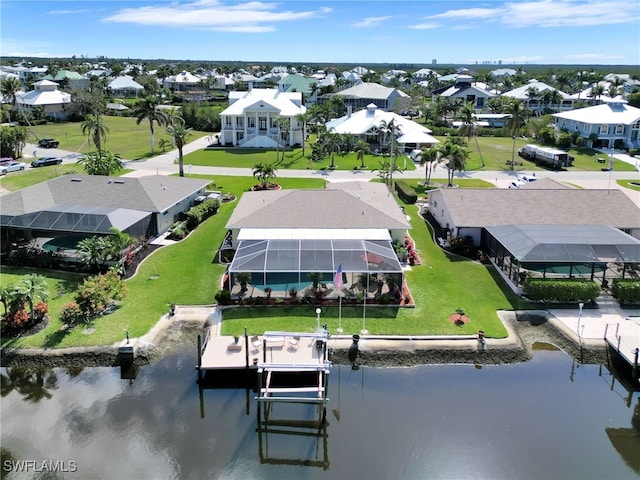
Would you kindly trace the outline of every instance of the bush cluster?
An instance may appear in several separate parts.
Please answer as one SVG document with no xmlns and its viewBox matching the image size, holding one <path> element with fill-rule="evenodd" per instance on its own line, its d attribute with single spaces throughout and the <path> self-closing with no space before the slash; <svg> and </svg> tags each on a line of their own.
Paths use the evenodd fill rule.
<svg viewBox="0 0 640 480">
<path fill-rule="evenodd" d="M 612 291 L 613 297 L 616 297 L 621 304 L 629 304 L 636 305 L 640 304 L 640 280 L 636 279 L 613 279 Z"/>
<path fill-rule="evenodd" d="M 186 227 L 188 230 L 192 230 L 205 220 L 216 213 L 219 209 L 220 203 L 218 199 L 208 199 L 200 204 L 192 207 L 185 215 L 186 219 Z"/>
<path fill-rule="evenodd" d="M 530 278 L 525 281 L 524 288 L 525 295 L 532 300 L 537 301 L 557 303 L 584 302 L 594 302 L 600 293 L 600 287 L 595 281 L 580 279 L 532 279 Z"/>
<path fill-rule="evenodd" d="M 410 204 L 415 204 L 417 201 L 417 195 L 414 189 L 405 181 L 400 180 L 395 182 L 395 189 L 398 195 L 405 203 Z"/>
</svg>

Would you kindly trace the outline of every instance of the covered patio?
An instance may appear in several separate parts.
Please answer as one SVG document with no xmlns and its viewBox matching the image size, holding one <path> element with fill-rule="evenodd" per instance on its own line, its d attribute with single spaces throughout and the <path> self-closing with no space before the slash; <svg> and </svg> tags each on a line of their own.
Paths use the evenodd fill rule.
<svg viewBox="0 0 640 480">
<path fill-rule="evenodd" d="M 604 288 L 612 278 L 638 278 L 640 261 L 640 241 L 618 229 L 603 225 L 503 225 L 486 227 L 485 251 L 494 264 L 517 290 L 521 288 L 527 277 L 556 278 L 586 278 L 600 282 Z"/>
</svg>

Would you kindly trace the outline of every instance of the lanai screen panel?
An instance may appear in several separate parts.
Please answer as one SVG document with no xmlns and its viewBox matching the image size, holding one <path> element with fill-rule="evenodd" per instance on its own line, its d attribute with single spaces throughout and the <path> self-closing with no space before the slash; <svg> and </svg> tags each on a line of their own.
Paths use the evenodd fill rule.
<svg viewBox="0 0 640 480">
<path fill-rule="evenodd" d="M 280 235 L 276 238 L 258 240 L 254 231 L 250 239 L 240 240 L 238 248 L 230 267 L 230 272 L 310 272 L 320 272 L 329 273 L 337 271 L 339 265 L 344 272 L 402 273 L 402 268 L 392 247 L 390 240 L 366 240 L 343 237 L 356 236 L 357 232 L 352 231 L 347 235 L 339 235 L 335 232 L 331 235 L 324 234 L 325 238 L 307 238 L 299 239 L 287 238 L 290 233 Z"/>
<path fill-rule="evenodd" d="M 640 241 L 633 237 L 615 228 L 603 225 L 504 225 L 498 226 L 486 227 L 487 232 L 495 238 L 497 242 L 501 244 L 521 263 L 563 263 L 580 262 L 591 263 L 614 262 L 638 262 L 640 258 Z"/>
</svg>

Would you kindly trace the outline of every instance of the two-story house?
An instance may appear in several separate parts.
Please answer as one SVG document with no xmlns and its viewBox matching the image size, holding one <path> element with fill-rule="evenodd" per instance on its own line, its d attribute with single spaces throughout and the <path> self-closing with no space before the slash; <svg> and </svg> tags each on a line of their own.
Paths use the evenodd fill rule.
<svg viewBox="0 0 640 480">
<path fill-rule="evenodd" d="M 238 146 L 252 148 L 275 148 L 279 146 L 291 146 L 303 144 L 303 122 L 296 117 L 305 113 L 307 108 L 302 104 L 302 92 L 283 92 L 276 89 L 253 89 L 247 92 L 235 91 L 229 93 L 229 106 L 221 114 L 221 133 L 220 140 L 223 145 Z"/>
<path fill-rule="evenodd" d="M 640 148 L 640 109 L 630 105 L 621 97 L 604 104 L 553 114 L 555 127 L 558 131 L 563 130 L 570 132 L 578 132 L 585 140 L 585 144 L 597 148 Z"/>
</svg>

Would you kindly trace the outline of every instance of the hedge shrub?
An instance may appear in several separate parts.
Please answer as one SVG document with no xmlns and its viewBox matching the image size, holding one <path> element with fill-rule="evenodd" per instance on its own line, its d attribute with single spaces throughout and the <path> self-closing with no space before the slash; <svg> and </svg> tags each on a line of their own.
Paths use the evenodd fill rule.
<svg viewBox="0 0 640 480">
<path fill-rule="evenodd" d="M 612 291 L 613 297 L 616 297 L 621 304 L 640 304 L 640 279 L 613 279 Z"/>
<path fill-rule="evenodd" d="M 398 195 L 405 203 L 410 204 L 415 204 L 417 201 L 417 195 L 414 189 L 405 181 L 400 180 L 395 182 L 395 189 Z"/>
<path fill-rule="evenodd" d="M 579 279 L 528 279 L 524 285 L 524 292 L 526 296 L 532 300 L 537 301 L 560 303 L 581 302 L 594 302 L 600 293 L 600 287 L 595 281 Z"/>
<path fill-rule="evenodd" d="M 208 199 L 198 205 L 192 207 L 185 215 L 187 229 L 192 230 L 205 220 L 216 213 L 217 213 L 221 202 L 217 199 Z"/>
</svg>

